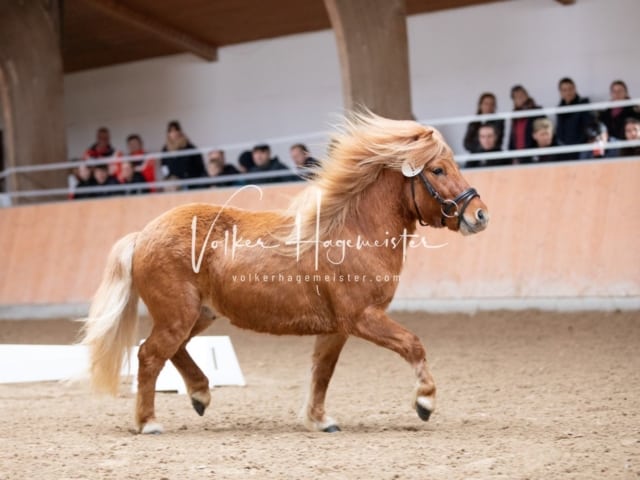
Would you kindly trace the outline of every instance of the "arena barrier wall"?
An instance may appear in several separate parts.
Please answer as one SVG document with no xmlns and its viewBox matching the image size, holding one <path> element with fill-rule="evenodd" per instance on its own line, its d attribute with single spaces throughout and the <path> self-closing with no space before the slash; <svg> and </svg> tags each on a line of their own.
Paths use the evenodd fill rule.
<svg viewBox="0 0 640 480">
<path fill-rule="evenodd" d="M 410 249 L 394 305 L 409 309 L 440 302 L 462 305 L 469 302 L 489 302 L 501 299 L 532 306 L 546 299 L 571 299 L 576 302 L 616 298 L 636 302 L 640 297 L 640 249 L 637 244 L 640 231 L 640 161 L 620 160 L 539 165 L 517 168 L 492 168 L 464 171 L 469 182 L 478 189 L 492 214 L 489 228 L 477 236 L 463 237 L 450 231 L 420 228 L 419 232 L 433 245 L 447 244 L 438 249 Z M 118 238 L 129 232 L 142 229 L 147 222 L 172 207 L 191 202 L 224 203 L 235 189 L 221 188 L 168 194 L 55 203 L 0 209 L 0 241 L 1 263 L 0 306 L 74 304 L 87 304 L 98 285 L 109 249 Z M 262 201 L 254 191 L 241 192 L 232 202 L 234 206 L 252 209 L 282 208 L 305 185 L 301 183 L 265 187 Z"/>
</svg>

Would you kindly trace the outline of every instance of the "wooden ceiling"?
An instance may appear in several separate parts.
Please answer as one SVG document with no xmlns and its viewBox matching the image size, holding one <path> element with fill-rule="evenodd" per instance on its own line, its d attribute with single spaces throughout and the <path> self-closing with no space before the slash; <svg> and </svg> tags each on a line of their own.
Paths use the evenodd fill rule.
<svg viewBox="0 0 640 480">
<path fill-rule="evenodd" d="M 215 60 L 217 47 L 282 36 L 331 28 L 323 0 L 180 0 L 64 0 L 62 31 L 63 56 L 65 72 L 71 72 L 149 58 L 186 52 L 191 52 L 209 61 Z M 502 0 L 407 0 L 407 14 L 416 14 Z"/>
</svg>

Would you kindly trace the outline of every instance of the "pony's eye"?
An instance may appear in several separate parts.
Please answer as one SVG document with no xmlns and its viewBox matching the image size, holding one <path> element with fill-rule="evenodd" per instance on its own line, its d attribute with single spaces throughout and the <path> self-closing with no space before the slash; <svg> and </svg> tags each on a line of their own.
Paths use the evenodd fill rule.
<svg viewBox="0 0 640 480">
<path fill-rule="evenodd" d="M 444 174 L 444 170 L 442 168 L 438 167 L 434 169 L 433 168 L 432 173 L 435 175 L 440 175 Z"/>
</svg>

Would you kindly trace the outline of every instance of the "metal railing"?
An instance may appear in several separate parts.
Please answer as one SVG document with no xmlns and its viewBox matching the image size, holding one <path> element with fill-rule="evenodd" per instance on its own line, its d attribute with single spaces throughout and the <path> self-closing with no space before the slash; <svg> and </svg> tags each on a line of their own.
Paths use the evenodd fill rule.
<svg viewBox="0 0 640 480">
<path fill-rule="evenodd" d="M 233 183 L 240 185 L 266 179 L 289 178 L 299 175 L 295 169 L 264 172 L 245 173 L 213 177 L 206 177 L 178 180 L 169 180 L 141 183 L 85 187 L 79 189 L 67 188 L 9 191 L 2 195 L 9 198 L 68 197 L 79 191 L 84 194 L 126 192 L 134 190 L 142 190 L 206 186 Z M 578 112 L 594 112 L 606 109 L 640 105 L 640 98 L 627 100 L 591 103 L 559 107 L 540 108 L 492 114 L 437 118 L 429 120 L 417 120 L 423 124 L 433 126 L 463 124 L 496 120 L 508 120 L 520 118 L 537 117 Z M 455 154 L 456 162 L 462 163 L 474 160 L 492 162 L 507 159 L 514 159 L 559 154 L 588 152 L 594 150 L 594 143 L 587 144 L 500 151 L 471 154 Z M 167 157 L 173 158 L 198 154 L 205 155 L 214 150 L 246 150 L 253 146 L 248 143 L 235 143 L 185 150 L 148 153 L 141 155 L 119 155 L 111 157 L 85 160 L 88 166 L 106 165 L 128 161 L 151 161 L 158 162 Z M 23 174 L 72 169 L 78 166 L 78 161 L 10 167 L 0 173 L 0 180 L 5 179 L 14 174 Z M 270 139 L 264 142 L 270 144 L 298 143 L 303 139 L 307 141 L 312 138 L 328 140 L 331 134 L 330 130 L 299 135 L 283 136 Z M 619 141 L 602 143 L 598 148 L 619 150 L 631 147 L 640 147 L 640 140 L 626 141 Z M 510 133 L 505 131 L 505 139 Z"/>
</svg>

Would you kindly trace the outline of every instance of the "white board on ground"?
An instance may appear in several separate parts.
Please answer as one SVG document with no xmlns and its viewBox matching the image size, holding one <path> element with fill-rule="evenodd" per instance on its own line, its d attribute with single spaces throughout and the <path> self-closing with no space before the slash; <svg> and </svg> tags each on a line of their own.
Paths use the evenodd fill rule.
<svg viewBox="0 0 640 480">
<path fill-rule="evenodd" d="M 187 346 L 187 350 L 195 362 L 208 378 L 211 386 L 221 386 L 225 385 L 244 386 L 246 383 L 229 336 L 203 336 L 193 338 Z M 156 391 L 176 391 L 181 394 L 187 393 L 183 379 L 170 361 L 168 361 L 158 377 L 156 384 Z M 131 358 L 131 374 L 137 374 L 138 366 L 137 356 L 138 348 L 134 348 Z M 135 380 L 132 384 L 132 392 L 137 392 L 137 383 Z"/>
<path fill-rule="evenodd" d="M 86 372 L 88 364 L 88 351 L 85 346 L 75 345 L 25 345 L 1 344 L 0 349 L 0 383 L 16 383 L 60 380 L 74 378 Z"/>
<path fill-rule="evenodd" d="M 87 347 L 82 345 L 48 345 L 0 344 L 0 383 L 17 383 L 64 380 L 84 377 L 88 369 L 89 355 Z M 187 348 L 193 359 L 209 379 L 211 386 L 238 385 L 242 387 L 246 384 L 229 336 L 210 336 L 208 337 L 197 337 L 191 340 Z M 167 362 L 158 379 L 156 390 L 161 391 L 176 391 L 180 393 L 186 393 L 184 382 L 171 363 Z M 137 374 L 137 346 L 131 354 L 131 370 L 127 365 L 123 366 L 122 375 Z M 132 388 L 135 393 L 137 382 L 132 381 Z"/>
</svg>

